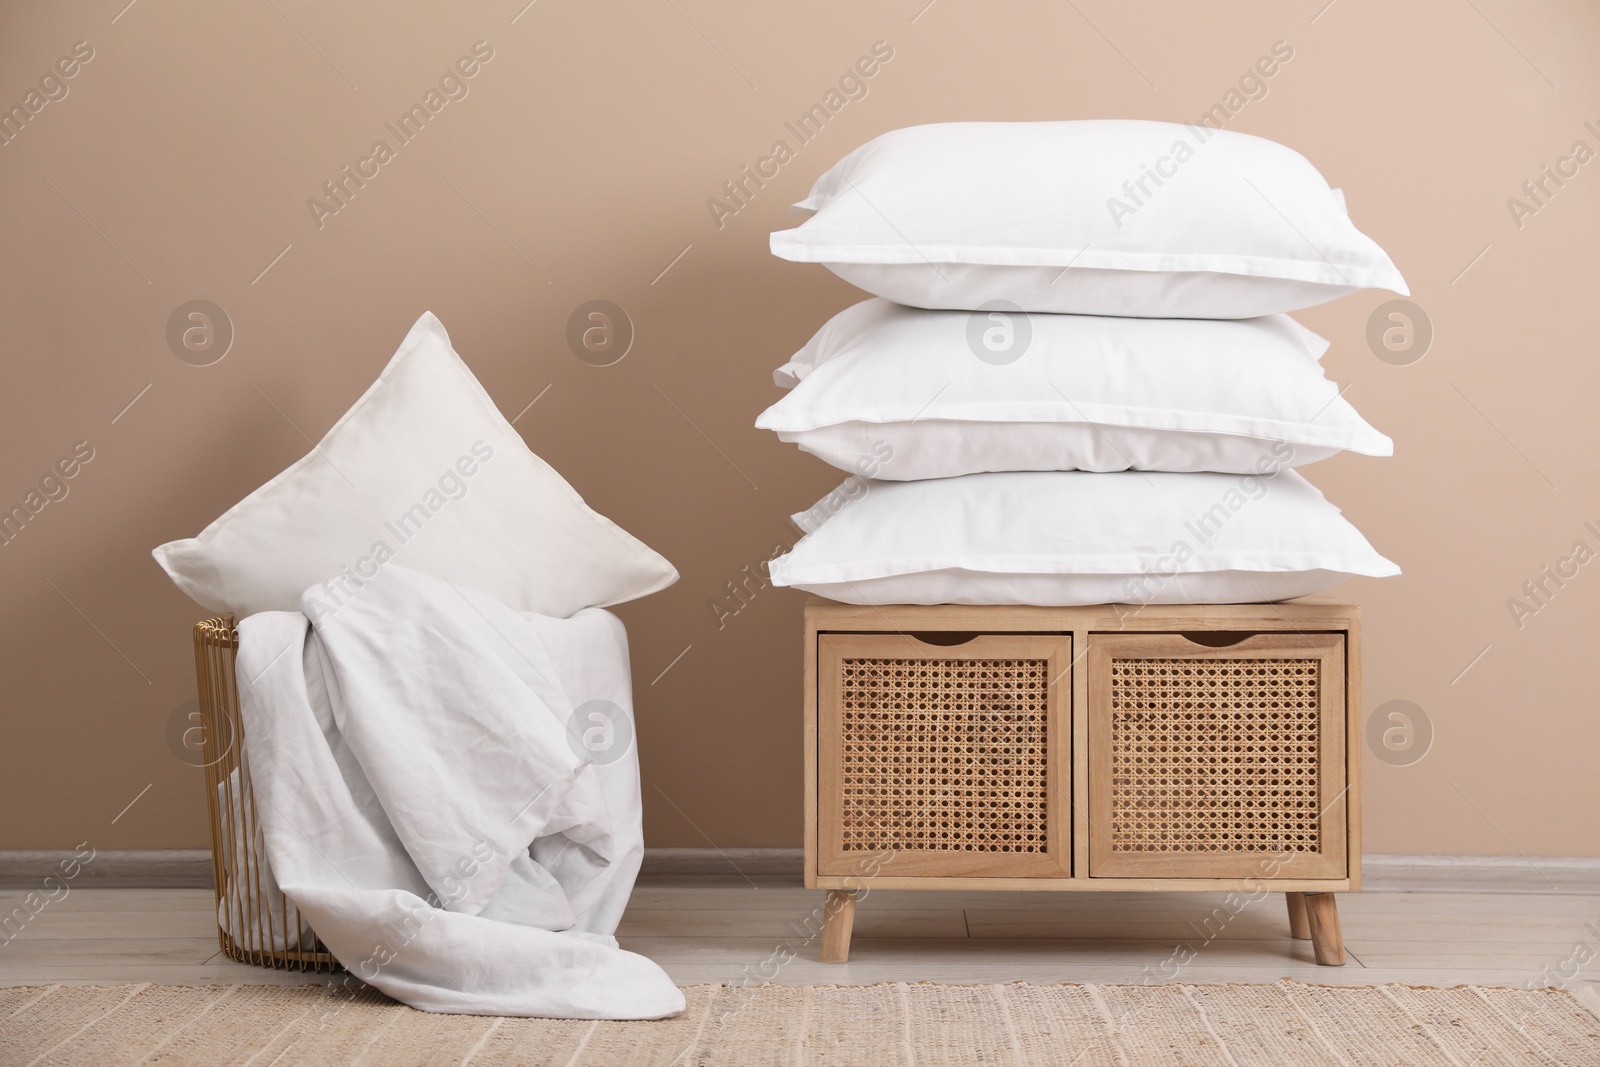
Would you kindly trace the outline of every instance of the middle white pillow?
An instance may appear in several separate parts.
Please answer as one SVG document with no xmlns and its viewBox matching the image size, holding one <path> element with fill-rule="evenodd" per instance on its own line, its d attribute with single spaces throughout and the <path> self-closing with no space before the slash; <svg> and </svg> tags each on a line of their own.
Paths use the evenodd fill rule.
<svg viewBox="0 0 1600 1067">
<path fill-rule="evenodd" d="M 1166 319 L 914 309 L 875 297 L 838 313 L 773 378 L 793 391 L 761 414 L 756 424 L 841 469 L 883 480 L 916 480 L 1012 470 L 1142 470 L 1259 473 L 1311 463 L 1345 449 L 1378 457 L 1392 454 L 1392 441 L 1363 420 L 1324 376 L 1318 361 L 1328 343 L 1284 314 L 1241 320 Z"/>
</svg>

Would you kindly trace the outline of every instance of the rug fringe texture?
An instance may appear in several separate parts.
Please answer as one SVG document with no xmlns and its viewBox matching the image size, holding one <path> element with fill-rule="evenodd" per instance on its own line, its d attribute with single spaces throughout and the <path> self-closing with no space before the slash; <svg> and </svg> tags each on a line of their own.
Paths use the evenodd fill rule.
<svg viewBox="0 0 1600 1067">
<path fill-rule="evenodd" d="M 695 986 L 686 988 L 687 1011 L 673 1020 L 630 1023 L 434 1015 L 408 1009 L 365 987 L 313 986 L 49 986 L 0 989 L 0 1066 L 15 1067 L 67 1064 L 118 1065 L 471 1065 L 756 1065 L 821 1064 L 923 1067 L 950 1065 L 1228 1065 L 1267 1065 L 1600 1064 L 1600 1020 L 1569 994 L 1557 989 L 1329 987 L 1286 981 L 1260 985 L 952 985 L 895 983 L 870 986 Z"/>
</svg>

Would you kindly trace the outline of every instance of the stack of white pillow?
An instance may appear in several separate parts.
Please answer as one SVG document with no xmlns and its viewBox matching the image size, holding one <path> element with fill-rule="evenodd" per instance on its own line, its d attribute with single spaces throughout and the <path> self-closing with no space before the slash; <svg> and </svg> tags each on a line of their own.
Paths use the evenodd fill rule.
<svg viewBox="0 0 1600 1067">
<path fill-rule="evenodd" d="M 1367 287 L 1408 292 L 1393 262 L 1349 221 L 1342 198 L 1300 154 L 1273 142 L 1233 132 L 1155 122 L 1108 120 L 1030 123 L 951 123 L 900 129 L 865 144 L 824 174 L 797 210 L 810 216 L 801 227 L 772 235 L 772 252 L 788 260 L 819 263 L 876 296 L 835 316 L 774 377 L 791 391 L 756 422 L 853 476 L 796 521 L 808 535 L 770 566 L 773 581 L 851 603 L 1068 604 L 1265 602 L 1309 594 L 1349 576 L 1399 573 L 1295 468 L 1343 450 L 1389 456 L 1392 442 L 1358 416 L 1318 364 L 1328 344 L 1285 314 Z"/>
</svg>

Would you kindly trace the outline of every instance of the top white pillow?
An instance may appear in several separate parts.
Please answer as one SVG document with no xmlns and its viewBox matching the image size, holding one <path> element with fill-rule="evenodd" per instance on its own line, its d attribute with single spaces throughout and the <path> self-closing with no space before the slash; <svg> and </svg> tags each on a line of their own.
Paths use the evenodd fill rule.
<svg viewBox="0 0 1600 1067">
<path fill-rule="evenodd" d="M 1138 119 L 1015 123 L 945 123 L 906 128 L 882 135 L 851 153 L 822 176 L 795 211 L 812 216 L 802 226 L 771 235 L 772 253 L 791 261 L 821 263 L 852 284 L 905 305 L 978 311 L 995 302 L 1030 311 L 1150 317 L 1241 318 L 1302 309 L 1366 287 L 1409 293 L 1391 259 L 1349 221 L 1342 198 L 1302 155 L 1269 140 L 1230 131 Z"/>
<path fill-rule="evenodd" d="M 243 617 L 264 610 L 301 611 L 303 591 L 322 583 L 310 610 L 336 611 L 389 561 L 496 597 L 517 610 L 565 618 L 586 607 L 611 605 L 659 591 L 678 579 L 672 564 L 586 505 L 574 489 L 527 447 L 455 351 L 439 319 L 424 312 L 377 380 L 308 454 L 223 514 L 196 537 L 162 544 L 153 555 L 181 589 L 207 609 Z"/>
</svg>

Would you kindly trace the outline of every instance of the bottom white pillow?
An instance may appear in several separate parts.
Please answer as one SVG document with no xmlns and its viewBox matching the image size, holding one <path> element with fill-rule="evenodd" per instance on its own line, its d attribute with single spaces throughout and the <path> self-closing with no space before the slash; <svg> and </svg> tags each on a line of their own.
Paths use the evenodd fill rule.
<svg viewBox="0 0 1600 1067">
<path fill-rule="evenodd" d="M 849 481 L 795 520 L 808 535 L 770 565 L 772 581 L 852 604 L 1015 604 L 1055 606 L 1109 603 L 1263 603 L 1307 595 L 1351 576 L 1386 576 L 1400 573 L 1310 483 L 1292 470 L 1270 476 L 1128 471 L 1115 473 L 1065 472 L 1003 472 L 915 482 Z"/>
</svg>

